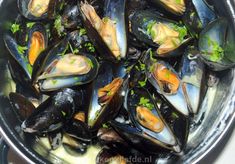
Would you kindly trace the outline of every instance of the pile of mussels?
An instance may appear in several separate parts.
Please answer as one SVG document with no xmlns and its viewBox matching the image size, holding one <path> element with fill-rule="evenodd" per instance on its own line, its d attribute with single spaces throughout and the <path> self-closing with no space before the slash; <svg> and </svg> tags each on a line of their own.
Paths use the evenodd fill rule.
<svg viewBox="0 0 235 164">
<path fill-rule="evenodd" d="M 231 30 L 226 19 L 218 16 L 203 0 L 101 0 L 95 1 L 75 0 L 17 0 L 19 14 L 8 33 L 4 37 L 4 41 L 9 53 L 9 66 L 12 77 L 17 85 L 17 91 L 8 95 L 12 106 L 22 124 L 21 128 L 26 133 L 32 133 L 39 136 L 48 136 L 53 151 L 62 145 L 68 153 L 77 156 L 86 153 L 87 147 L 98 143 L 103 148 L 97 157 L 97 162 L 102 164 L 103 159 L 118 159 L 115 157 L 129 157 L 135 155 L 142 157 L 149 155 L 156 157 L 164 152 L 178 154 L 184 150 L 189 132 L 189 119 L 197 114 L 205 92 L 207 88 L 206 70 L 219 71 L 231 68 L 235 65 L 235 58 L 229 41 Z M 126 158 L 117 158 L 124 163 Z M 66 142 L 62 138 L 67 138 Z"/>
</svg>

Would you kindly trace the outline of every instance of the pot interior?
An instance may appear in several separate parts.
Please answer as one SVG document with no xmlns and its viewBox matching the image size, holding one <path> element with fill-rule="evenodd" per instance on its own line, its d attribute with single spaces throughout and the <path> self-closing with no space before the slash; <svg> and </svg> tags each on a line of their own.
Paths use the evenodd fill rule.
<svg viewBox="0 0 235 164">
<path fill-rule="evenodd" d="M 210 149 L 214 147 L 217 142 L 226 131 L 230 125 L 234 116 L 235 96 L 235 85 L 234 70 L 227 70 L 216 74 L 219 76 L 219 84 L 215 87 L 209 88 L 204 99 L 199 113 L 191 121 L 191 125 L 187 145 L 182 156 L 171 156 L 170 160 L 168 159 L 160 159 L 159 161 L 175 161 L 188 163 L 195 162 L 201 159 Z M 3 42 L 2 36 L 9 28 L 11 24 L 10 24 L 15 18 L 17 13 L 15 0 L 4 0 L 0 2 L 0 12 L 1 10 L 0 19 L 0 51 L 1 49 L 0 58 L 0 119 L 1 131 L 6 140 L 12 146 L 19 152 L 25 155 L 23 156 L 30 161 L 44 163 L 48 161 L 61 163 L 66 162 L 54 155 L 43 145 L 37 142 L 37 138 L 29 134 L 24 134 L 21 130 L 20 125 L 21 123 L 16 119 L 16 115 L 12 111 L 8 99 L 9 92 L 15 92 L 18 87 L 12 80 L 7 63 L 7 52 Z M 208 0 L 208 4 L 212 6 L 219 15 L 225 17 L 229 20 L 232 29 L 235 30 L 235 19 L 232 14 L 235 10 L 231 7 L 235 7 L 234 2 L 231 0 L 226 1 Z M 231 37 L 231 44 L 235 46 L 235 37 Z M 22 88 L 27 95 L 28 91 Z M 232 36 L 235 36 L 234 32 Z"/>
</svg>

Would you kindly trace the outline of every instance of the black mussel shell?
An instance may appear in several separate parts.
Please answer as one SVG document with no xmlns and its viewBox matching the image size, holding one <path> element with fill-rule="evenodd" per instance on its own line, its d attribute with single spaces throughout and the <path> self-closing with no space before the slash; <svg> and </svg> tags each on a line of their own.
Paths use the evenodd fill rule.
<svg viewBox="0 0 235 164">
<path fill-rule="evenodd" d="M 35 107 L 27 98 L 22 95 L 17 93 L 11 92 L 9 95 L 10 102 L 14 110 L 17 114 L 17 115 L 21 121 L 23 121 L 27 118 L 35 111 Z"/>
<path fill-rule="evenodd" d="M 159 110 L 148 91 L 142 88 L 134 88 L 130 90 L 129 90 L 127 94 L 126 94 L 124 107 L 127 109 L 130 115 L 132 121 L 139 130 L 147 135 L 151 138 L 151 137 L 156 140 L 162 145 L 174 146 L 178 144 L 171 130 L 165 122 L 162 117 Z M 160 119 L 162 125 L 161 130 L 158 131 L 160 132 L 155 132 L 152 130 L 148 128 L 143 126 L 138 120 L 137 114 L 137 107 L 140 106 L 144 106 L 144 105 L 150 110 L 153 115 L 159 119 Z"/>
<path fill-rule="evenodd" d="M 189 119 L 185 117 L 185 116 L 171 108 L 170 106 L 165 103 L 163 103 L 160 108 L 161 113 L 164 119 L 167 121 L 168 125 L 172 130 L 174 134 L 178 140 L 178 142 L 180 145 L 180 146 L 182 150 L 185 146 L 187 142 L 189 131 Z"/>
<path fill-rule="evenodd" d="M 181 79 L 180 79 L 179 75 L 171 65 L 162 60 L 160 60 L 152 59 L 151 57 L 148 50 L 147 54 L 149 54 L 149 55 L 146 56 L 145 63 L 147 68 L 145 72 L 148 80 L 160 95 L 170 104 L 177 110 L 186 116 L 190 115 L 189 114 L 188 105 L 185 99 L 182 87 Z M 162 75 L 159 79 L 161 78 L 161 82 L 156 80 L 154 73 L 156 65 L 161 67 L 162 67 L 161 71 L 161 75 L 159 72 L 158 76 Z M 178 88 L 173 91 L 173 87 L 174 85 L 178 87 Z M 164 83 L 163 80 L 164 82 L 163 78 L 169 82 Z M 164 74 L 164 69 L 166 69 L 166 71 Z M 168 77 L 172 75 L 172 76 L 173 77 L 169 78 Z M 176 79 L 178 80 L 174 80 L 172 79 Z M 178 81 L 178 85 L 176 82 Z M 174 81 L 170 82 L 171 80 Z"/>
<path fill-rule="evenodd" d="M 73 156 L 79 156 L 86 153 L 87 149 L 87 144 L 80 141 L 75 138 L 72 137 L 65 133 L 64 136 L 62 145 L 66 152 Z"/>
<path fill-rule="evenodd" d="M 62 144 L 63 135 L 60 129 L 59 131 L 55 131 L 48 133 L 48 137 L 50 145 L 52 150 L 57 150 L 55 149 L 59 148 Z"/>
<path fill-rule="evenodd" d="M 114 74 L 112 70 L 112 66 L 111 63 L 105 62 L 103 62 L 100 67 L 99 72 L 97 77 L 93 82 L 93 89 L 91 98 L 90 103 L 90 105 L 88 113 L 88 124 L 93 130 L 97 129 L 101 127 L 103 123 L 105 123 L 112 119 L 117 115 L 120 108 L 122 104 L 123 98 L 122 94 L 123 88 L 122 86 L 119 87 L 117 91 L 113 94 L 111 100 L 104 104 L 103 105 L 99 102 L 101 98 L 98 97 L 98 90 L 102 88 L 111 83 L 113 78 Z"/>
<path fill-rule="evenodd" d="M 85 92 L 81 91 L 75 91 L 67 88 L 63 90 L 48 98 L 48 99 L 38 106 L 36 110 L 23 122 L 21 126 L 23 130 L 24 131 L 30 133 L 44 133 L 54 131 L 62 127 L 67 121 L 68 120 L 72 118 L 76 112 L 77 109 L 80 108 L 84 100 L 83 97 Z"/>
<path fill-rule="evenodd" d="M 68 136 L 72 137 L 80 141 L 87 143 L 91 142 L 92 135 L 91 134 L 91 133 L 88 128 L 87 124 L 79 120 L 73 119 L 69 122 L 69 123 L 65 125 L 64 129 Z"/>
</svg>

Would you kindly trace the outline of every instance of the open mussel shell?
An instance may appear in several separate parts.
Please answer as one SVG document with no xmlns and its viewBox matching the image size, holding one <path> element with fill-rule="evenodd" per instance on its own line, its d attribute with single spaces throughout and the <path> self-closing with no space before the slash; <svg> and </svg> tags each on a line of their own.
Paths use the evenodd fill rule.
<svg viewBox="0 0 235 164">
<path fill-rule="evenodd" d="M 72 137 L 85 143 L 90 143 L 91 141 L 92 136 L 90 131 L 89 131 L 88 127 L 86 123 L 79 120 L 73 119 L 69 122 L 69 123 L 65 125 L 64 129 L 68 136 Z"/>
<path fill-rule="evenodd" d="M 52 68 L 53 69 L 50 73 L 46 74 L 43 74 L 37 78 L 39 78 L 38 84 L 39 82 L 39 89 L 44 92 L 47 91 L 53 91 L 58 90 L 62 88 L 71 87 L 77 85 L 81 85 L 86 84 L 92 81 L 96 76 L 98 72 L 98 69 L 99 65 L 95 57 L 91 55 L 85 54 L 87 55 L 81 55 L 67 54 L 65 55 L 60 57 L 54 60 L 59 62 L 53 68 L 53 65 L 55 63 L 51 63 Z M 81 74 L 77 73 L 79 69 L 84 69 L 81 71 L 86 71 L 81 73 Z M 73 64 L 71 63 L 63 63 L 66 62 L 73 62 L 71 61 L 78 62 Z M 62 72 L 60 72 L 60 67 L 62 70 Z M 76 67 L 78 69 L 73 69 Z M 81 68 L 83 67 L 88 67 L 86 68 Z M 68 69 L 65 68 L 67 67 Z"/>
<path fill-rule="evenodd" d="M 160 152 L 162 153 L 170 150 L 174 150 L 176 152 L 180 152 L 180 149 L 178 145 L 172 146 L 164 144 L 155 138 L 154 138 L 150 136 L 146 133 L 142 133 L 140 128 L 135 127 L 135 126 L 130 119 L 131 118 L 122 118 L 125 116 L 121 116 L 119 115 L 116 119 L 110 122 L 111 126 L 117 131 L 119 135 L 125 139 L 129 144 L 138 150 L 144 153 L 157 154 Z M 128 117 L 128 113 L 127 115 L 124 117 Z"/>
<path fill-rule="evenodd" d="M 69 40 L 72 36 L 68 36 L 57 44 L 57 45 L 50 50 L 42 52 L 36 61 L 33 67 L 33 83 L 35 84 L 37 83 L 40 91 L 45 92 L 53 91 L 58 90 L 62 88 L 71 87 L 77 85 L 82 85 L 91 82 L 96 76 L 98 72 L 99 63 L 93 55 L 81 53 L 77 55 L 71 53 L 69 54 L 65 54 L 69 45 Z"/>
<path fill-rule="evenodd" d="M 130 26 L 131 30 L 130 32 L 135 36 L 137 40 L 146 44 L 147 45 L 152 47 L 156 52 L 153 53 L 157 55 L 157 56 L 164 57 L 172 57 L 181 55 L 185 47 L 191 39 L 185 26 L 182 25 L 174 21 L 167 19 L 163 17 L 158 13 L 154 11 L 150 10 L 142 10 L 140 11 L 136 11 L 130 18 L 131 28 Z"/>
<path fill-rule="evenodd" d="M 23 122 L 21 126 L 23 131 L 27 132 L 28 133 L 45 133 L 57 130 L 63 126 L 67 121 L 73 117 L 76 112 L 77 109 L 81 107 L 83 100 L 84 92 L 80 90 L 81 91 L 75 91 L 67 88 L 63 90 L 50 97 L 36 108 L 36 110 Z"/>
<path fill-rule="evenodd" d="M 217 16 L 216 15 L 214 11 L 206 4 L 204 0 L 193 0 L 187 2 L 187 6 L 186 11 L 183 17 L 183 21 L 184 23 L 188 28 L 191 33 L 195 33 L 194 34 L 197 38 L 199 34 L 202 30 L 204 28 L 211 22 L 216 19 Z"/>
<path fill-rule="evenodd" d="M 172 0 L 150 0 L 150 2 L 153 2 L 151 3 L 158 5 L 156 6 L 164 8 L 167 12 L 169 12 L 177 16 L 182 16 L 184 13 L 186 9 L 186 4 L 185 0 L 176 0 L 178 1 Z"/>
<path fill-rule="evenodd" d="M 69 39 L 66 37 L 67 38 L 63 39 L 58 43 L 54 46 L 53 47 L 51 46 L 47 48 L 43 51 L 40 54 L 34 63 L 32 73 L 32 83 L 35 84 L 38 80 L 38 76 L 40 76 L 48 65 L 58 56 L 59 56 L 65 52 L 67 48 L 69 43 Z"/>
<path fill-rule="evenodd" d="M 199 37 L 199 49 L 202 53 L 201 57 L 203 60 L 211 69 L 215 71 L 219 71 L 227 69 L 232 67 L 235 65 L 234 50 L 234 46 L 231 46 L 233 45 L 235 39 L 233 34 L 232 36 L 232 30 L 228 22 L 225 18 L 219 18 L 209 24 L 201 33 Z"/>
<path fill-rule="evenodd" d="M 177 142 L 173 134 L 163 119 L 158 108 L 155 104 L 149 92 L 146 90 L 142 88 L 134 88 L 130 90 L 129 90 L 125 98 L 125 107 L 128 111 L 130 115 L 132 121 L 140 131 L 159 141 L 160 144 L 166 145 L 173 146 L 177 145 Z M 146 102 L 141 103 L 143 102 L 140 101 L 145 100 Z"/>
<path fill-rule="evenodd" d="M 31 76 L 30 65 L 28 61 L 26 56 L 20 52 L 19 52 L 17 43 L 16 43 L 15 39 L 11 36 L 7 34 L 7 35 L 4 36 L 4 39 L 5 45 L 8 50 L 10 54 L 10 59 L 15 61 L 13 62 L 18 65 L 18 66 L 22 71 L 24 73 L 24 77 L 26 77 L 29 82 L 31 80 Z M 16 67 L 11 67 L 14 68 Z M 14 71 L 16 71 L 15 69 Z"/>
<path fill-rule="evenodd" d="M 97 49 L 97 50 L 101 56 L 105 59 L 109 60 L 116 63 L 121 57 L 123 58 L 126 56 L 127 48 L 126 23 L 125 18 L 125 8 L 126 0 L 119 0 L 117 1 L 109 0 L 104 4 L 106 4 L 104 13 L 106 14 L 102 19 L 97 15 L 95 10 L 91 5 L 86 2 L 79 2 L 78 5 L 82 14 L 83 19 L 84 21 L 84 25 L 87 31 L 87 34 Z M 84 13 L 86 12 L 90 14 L 95 17 L 94 18 L 86 18 L 88 14 Z M 98 22 L 91 22 L 91 20 L 89 19 L 92 19 Z"/>
<path fill-rule="evenodd" d="M 36 21 L 45 19 L 49 18 L 50 19 L 54 18 L 57 13 L 58 11 L 59 13 L 61 6 L 66 2 L 63 0 L 42 0 L 18 0 L 17 3 L 19 11 L 24 17 L 30 20 Z"/>
<path fill-rule="evenodd" d="M 203 96 L 203 92 L 205 89 L 203 86 L 205 80 L 205 66 L 201 59 L 197 56 L 195 56 L 199 54 L 191 54 L 189 50 L 188 50 L 182 57 L 180 73 L 179 73 L 182 80 L 182 86 L 185 98 L 187 102 L 190 112 L 195 114 L 197 113 Z"/>
<path fill-rule="evenodd" d="M 39 24 L 40 23 L 35 23 L 32 27 L 26 30 L 27 31 L 25 35 L 27 36 L 27 43 L 25 47 L 18 45 L 16 41 L 13 37 L 9 35 L 5 35 L 4 37 L 4 41 L 7 48 L 10 53 L 10 63 L 12 71 L 12 74 L 17 77 L 19 78 L 16 79 L 19 79 L 24 86 L 25 83 L 29 84 L 31 83 L 32 71 L 32 66 L 34 62 L 38 56 L 40 52 L 44 50 L 47 46 L 47 40 L 48 40 L 46 31 L 43 25 Z M 19 76 L 18 76 L 19 72 L 23 73 Z"/>
<path fill-rule="evenodd" d="M 115 21 L 117 37 L 117 42 L 119 46 L 120 50 L 121 58 L 125 58 L 126 57 L 127 49 L 127 31 L 126 12 L 126 0 L 107 0 L 105 1 L 104 16 L 109 18 Z"/>
<path fill-rule="evenodd" d="M 49 6 L 50 0 L 18 0 L 18 8 L 21 14 L 25 17 L 30 20 L 39 20 L 47 18 L 47 14 Z"/>
<path fill-rule="evenodd" d="M 87 148 L 87 144 L 82 142 L 81 141 L 76 139 L 77 138 L 72 137 L 66 133 L 65 133 L 63 137 L 63 139 L 62 143 L 63 147 L 67 153 L 73 156 L 77 156 L 76 157 L 81 155 L 85 153 L 86 153 Z"/>
<path fill-rule="evenodd" d="M 9 99 L 14 111 L 15 111 L 20 120 L 23 121 L 27 118 L 35 111 L 35 107 L 31 102 L 31 101 L 22 95 L 17 93 L 11 92 L 9 95 Z"/>
<path fill-rule="evenodd" d="M 27 46 L 28 48 L 26 52 L 26 55 L 31 66 L 32 65 L 33 65 L 35 61 L 41 52 L 46 48 L 47 48 L 48 42 L 48 38 L 47 33 L 45 28 L 42 24 L 38 23 L 35 23 L 28 31 L 28 41 Z"/>
<path fill-rule="evenodd" d="M 146 74 L 148 80 L 160 95 L 165 99 L 177 110 L 186 116 L 190 115 L 189 114 L 188 105 L 185 99 L 184 94 L 182 87 L 182 83 L 180 78 L 178 74 L 171 65 L 161 60 L 152 60 L 150 56 L 148 55 L 148 51 L 146 55 L 145 63 L 147 67 Z"/>
<path fill-rule="evenodd" d="M 110 85 L 112 89 L 112 85 L 116 85 L 114 84 L 116 83 L 112 84 L 116 79 L 118 82 L 124 81 L 120 78 L 117 78 L 113 80 L 113 75 L 112 64 L 108 62 L 103 62 L 100 67 L 99 72 L 97 78 L 93 81 L 92 86 L 93 90 L 92 91 L 89 110 L 88 113 L 88 124 L 93 130 L 97 129 L 101 127 L 103 123 L 107 122 L 112 119 L 116 116 L 122 104 L 123 98 L 122 94 L 123 88 L 121 83 L 118 87 L 117 90 L 108 92 L 103 95 L 100 97 L 99 93 L 101 89 L 104 89 L 104 91 L 106 86 Z"/>
</svg>

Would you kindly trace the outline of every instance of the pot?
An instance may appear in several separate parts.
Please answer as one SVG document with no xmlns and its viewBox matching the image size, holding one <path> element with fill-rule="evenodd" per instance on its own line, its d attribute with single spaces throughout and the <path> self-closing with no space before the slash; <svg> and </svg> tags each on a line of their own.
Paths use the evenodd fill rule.
<svg viewBox="0 0 235 164">
<path fill-rule="evenodd" d="M 202 104 L 201 109 L 195 120 L 198 121 L 198 126 L 192 127 L 191 128 L 186 148 L 183 155 L 175 159 L 170 159 L 166 162 L 189 163 L 197 163 L 204 157 L 223 139 L 229 128 L 233 128 L 232 125 L 235 115 L 235 69 L 227 70 L 220 73 L 220 80 L 217 86 L 208 90 L 205 98 Z M 66 162 L 53 154 L 42 145 L 36 142 L 36 138 L 31 135 L 25 134 L 21 131 L 20 122 L 15 119 L 16 118 L 15 114 L 11 112 L 9 102 L 7 97 L 11 91 L 15 91 L 16 87 L 10 76 L 9 69 L 7 65 L 6 50 L 4 46 L 2 36 L 8 29 L 9 23 L 15 19 L 17 13 L 15 0 L 2 0 L 0 3 L 0 9 L 1 13 L 0 18 L 0 47 L 1 51 L 0 56 L 0 120 L 0 131 L 1 135 L 9 146 L 13 149 L 29 163 L 47 163 L 54 162 L 61 163 Z M 234 14 L 235 10 L 235 1 L 233 0 L 220 1 L 216 0 L 207 0 L 209 5 L 214 8 L 217 13 L 222 16 L 228 18 L 235 35 L 235 18 Z M 6 152 L 7 148 L 2 142 L 1 148 Z M 164 162 L 164 159 L 159 159 L 159 161 Z"/>
</svg>

